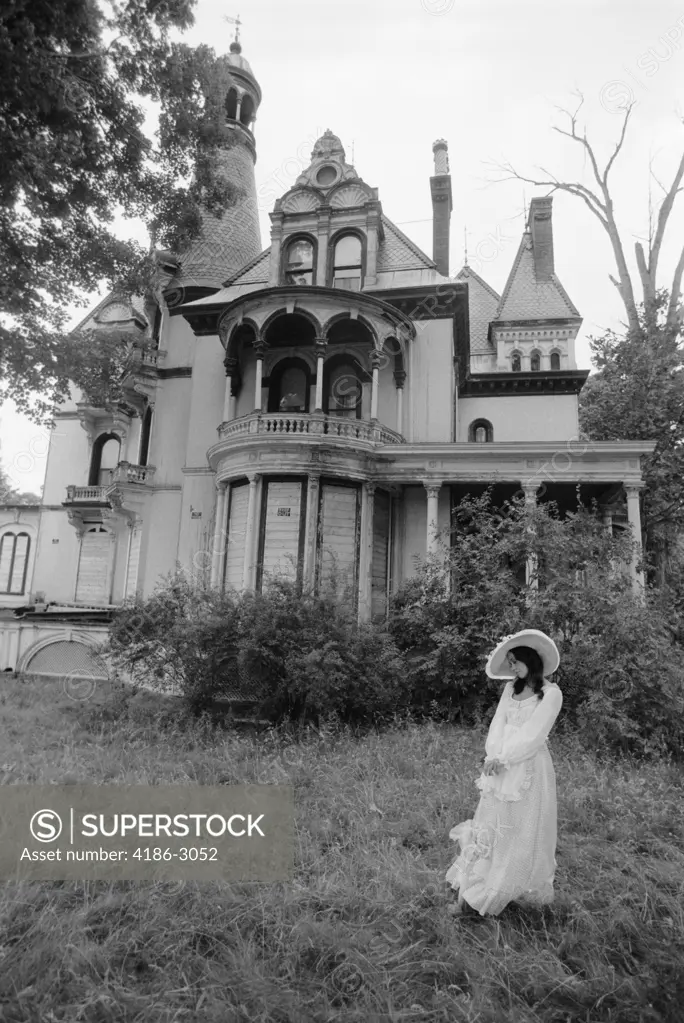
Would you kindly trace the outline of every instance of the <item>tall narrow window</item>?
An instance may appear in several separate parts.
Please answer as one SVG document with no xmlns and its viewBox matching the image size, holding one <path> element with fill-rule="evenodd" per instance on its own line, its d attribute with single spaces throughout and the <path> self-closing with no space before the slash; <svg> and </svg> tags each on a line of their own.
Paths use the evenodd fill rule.
<svg viewBox="0 0 684 1023">
<path fill-rule="evenodd" d="M 119 437 L 114 434 L 104 434 L 96 439 L 93 447 L 88 486 L 107 486 L 111 481 L 113 473 L 120 459 L 120 449 L 121 443 Z"/>
<path fill-rule="evenodd" d="M 150 438 L 152 421 L 152 410 L 149 405 L 144 414 L 141 427 L 141 433 L 139 451 L 139 464 L 145 467 L 148 463 Z"/>
<path fill-rule="evenodd" d="M 560 360 L 560 354 L 556 352 L 552 352 L 550 359 L 550 369 L 553 371 L 558 371 L 561 369 Z"/>
<path fill-rule="evenodd" d="M 331 415 L 349 418 L 361 418 L 362 404 L 362 387 L 357 368 L 352 362 L 340 362 L 332 367 L 326 381 L 325 406 L 324 411 Z"/>
<path fill-rule="evenodd" d="M 540 356 L 539 352 L 535 351 L 531 353 L 530 362 L 530 368 L 532 372 L 538 372 L 540 369 Z"/>
<path fill-rule="evenodd" d="M 521 372 L 521 362 L 520 353 L 514 352 L 511 358 L 511 368 L 513 372 Z"/>
<path fill-rule="evenodd" d="M 332 282 L 334 287 L 357 291 L 361 289 L 362 265 L 362 247 L 361 240 L 355 235 L 345 235 L 336 242 L 334 252 Z"/>
<path fill-rule="evenodd" d="M 0 540 L 0 593 L 20 595 L 24 593 L 27 573 L 30 542 L 29 534 L 8 532 L 4 534 Z"/>
<path fill-rule="evenodd" d="M 313 266 L 314 248 L 312 242 L 307 239 L 296 239 L 290 243 L 287 249 L 285 269 L 285 284 L 296 285 L 313 285 Z"/>
</svg>

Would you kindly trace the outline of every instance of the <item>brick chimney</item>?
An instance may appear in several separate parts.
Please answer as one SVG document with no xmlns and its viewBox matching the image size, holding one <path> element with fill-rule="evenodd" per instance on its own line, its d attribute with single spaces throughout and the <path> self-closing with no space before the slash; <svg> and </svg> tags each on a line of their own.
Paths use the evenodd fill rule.
<svg viewBox="0 0 684 1023">
<path fill-rule="evenodd" d="M 449 173 L 448 146 L 445 140 L 441 139 L 434 142 L 433 146 L 434 162 L 434 176 L 430 177 L 430 182 L 433 210 L 433 259 L 440 274 L 449 277 L 449 258 L 450 220 L 452 209 L 452 201 L 451 178 Z"/>
<path fill-rule="evenodd" d="M 552 217 L 552 197 L 531 198 L 528 222 L 528 229 L 531 235 L 535 271 L 535 275 L 538 280 L 550 279 L 554 272 L 554 263 Z"/>
</svg>

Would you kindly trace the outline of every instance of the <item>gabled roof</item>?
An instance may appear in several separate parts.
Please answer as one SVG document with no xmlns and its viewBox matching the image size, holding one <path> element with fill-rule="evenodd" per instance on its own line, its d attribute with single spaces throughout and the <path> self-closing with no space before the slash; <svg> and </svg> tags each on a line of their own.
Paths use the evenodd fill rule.
<svg viewBox="0 0 684 1023">
<path fill-rule="evenodd" d="M 385 234 L 384 240 L 379 244 L 377 268 L 378 273 L 406 269 L 423 268 L 436 269 L 436 264 L 395 225 L 383 214 L 381 218 Z"/>
<path fill-rule="evenodd" d="M 571 301 L 555 274 L 546 279 L 540 280 L 536 277 L 531 234 L 529 230 L 524 232 L 518 252 L 493 320 L 534 320 L 579 317 L 579 312 Z"/>
<path fill-rule="evenodd" d="M 471 354 L 490 353 L 494 347 L 488 337 L 490 320 L 494 319 L 500 300 L 498 293 L 489 285 L 470 266 L 466 265 L 455 276 L 456 281 L 465 281 L 468 285 L 468 299 L 470 347 Z"/>
<path fill-rule="evenodd" d="M 150 327 L 149 320 L 145 312 L 145 302 L 142 296 L 127 294 L 125 295 L 117 291 L 111 291 L 99 302 L 97 306 L 90 310 L 80 322 L 71 329 L 71 333 L 76 333 L 82 331 L 93 320 L 92 327 L 95 328 L 98 326 L 95 317 L 107 307 L 110 303 L 119 302 L 123 304 L 127 303 L 132 306 L 134 312 Z"/>
<path fill-rule="evenodd" d="M 270 255 L 270 246 L 269 246 L 240 269 L 238 273 L 224 281 L 223 287 L 236 284 L 268 283 L 269 277 Z"/>
</svg>

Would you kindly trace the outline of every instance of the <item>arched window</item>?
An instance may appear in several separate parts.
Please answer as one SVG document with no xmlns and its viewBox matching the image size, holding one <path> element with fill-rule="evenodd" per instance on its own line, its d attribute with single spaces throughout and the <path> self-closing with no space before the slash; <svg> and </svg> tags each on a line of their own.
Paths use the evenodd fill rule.
<svg viewBox="0 0 684 1023">
<path fill-rule="evenodd" d="M 560 371 L 561 367 L 560 360 L 560 354 L 557 352 L 552 352 L 550 358 L 550 369 L 553 371 Z"/>
<path fill-rule="evenodd" d="M 513 352 L 511 358 L 511 368 L 513 372 L 521 372 L 521 357 L 519 352 Z"/>
<path fill-rule="evenodd" d="M 537 351 L 532 351 L 530 359 L 530 368 L 532 372 L 538 372 L 540 369 L 540 353 Z"/>
<path fill-rule="evenodd" d="M 311 383 L 309 368 L 303 360 L 286 358 L 277 363 L 270 375 L 269 385 L 268 408 L 269 413 L 286 412 L 308 412 Z"/>
<path fill-rule="evenodd" d="M 284 283 L 291 285 L 313 285 L 314 248 L 313 244 L 309 239 L 299 238 L 290 242 L 286 251 Z"/>
<path fill-rule="evenodd" d="M 254 102 L 252 98 L 249 94 L 243 94 L 240 111 L 240 121 L 244 126 L 249 127 L 254 118 Z"/>
<path fill-rule="evenodd" d="M 358 236 L 351 234 L 347 234 L 338 239 L 334 246 L 332 280 L 332 286 L 356 291 L 361 289 L 362 267 L 362 243 Z"/>
<path fill-rule="evenodd" d="M 362 387 L 359 368 L 352 359 L 345 361 L 340 361 L 331 365 L 326 374 L 324 393 L 324 410 L 326 414 L 349 418 L 361 418 L 362 410 Z"/>
<path fill-rule="evenodd" d="M 231 88 L 228 92 L 225 105 L 227 117 L 232 120 L 236 119 L 237 111 L 237 100 L 238 96 L 236 88 Z"/>
<path fill-rule="evenodd" d="M 30 536 L 26 533 L 20 533 L 6 532 L 0 540 L 0 593 L 7 594 L 23 594 L 25 590 L 26 579 L 30 546 Z"/>
<path fill-rule="evenodd" d="M 152 420 L 152 408 L 148 405 L 143 417 L 141 428 L 141 432 L 139 450 L 139 465 L 144 466 L 148 464 L 149 449 Z"/>
<path fill-rule="evenodd" d="M 492 425 L 488 420 L 478 419 L 471 423 L 469 429 L 469 442 L 484 443 L 493 442 L 493 429 Z"/>
<path fill-rule="evenodd" d="M 94 442 L 88 486 L 104 486 L 110 484 L 113 472 L 120 460 L 120 438 L 114 434 L 103 434 Z"/>
</svg>

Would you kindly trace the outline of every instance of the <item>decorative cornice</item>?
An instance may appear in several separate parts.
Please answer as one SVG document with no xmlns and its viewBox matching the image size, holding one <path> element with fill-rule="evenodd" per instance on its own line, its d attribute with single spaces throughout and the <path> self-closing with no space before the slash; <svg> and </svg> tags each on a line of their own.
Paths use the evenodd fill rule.
<svg viewBox="0 0 684 1023">
<path fill-rule="evenodd" d="M 561 394 L 578 394 L 589 376 L 589 370 L 562 370 L 544 372 L 534 371 L 515 373 L 510 372 L 500 373 L 465 374 L 465 378 L 459 384 L 459 397 L 480 396 L 497 396 L 513 394 L 530 395 Z"/>
<path fill-rule="evenodd" d="M 190 377 L 192 376 L 192 366 L 182 366 L 178 367 L 171 367 L 157 370 L 159 379 L 168 379 Z"/>
</svg>

